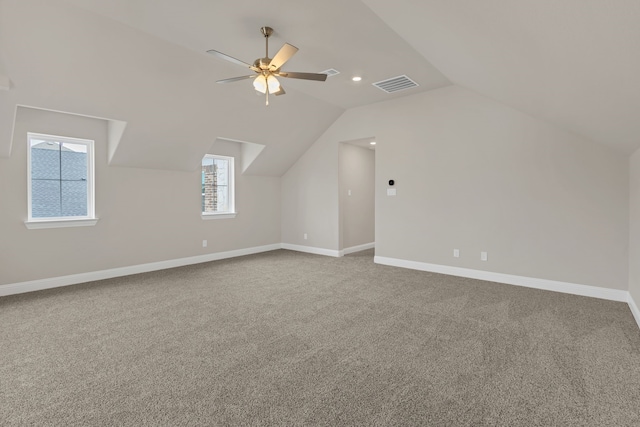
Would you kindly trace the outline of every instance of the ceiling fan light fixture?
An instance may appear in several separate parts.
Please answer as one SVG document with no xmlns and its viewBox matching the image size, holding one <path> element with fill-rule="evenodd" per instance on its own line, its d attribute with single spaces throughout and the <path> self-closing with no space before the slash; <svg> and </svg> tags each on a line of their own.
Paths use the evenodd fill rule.
<svg viewBox="0 0 640 427">
<path fill-rule="evenodd" d="M 255 90 L 261 93 L 265 94 L 268 88 L 269 93 L 273 94 L 279 91 L 281 86 L 279 82 L 276 77 L 270 74 L 266 77 L 261 74 L 254 79 L 253 85 Z"/>
<path fill-rule="evenodd" d="M 254 79 L 253 84 L 255 90 L 261 93 L 266 93 L 267 85 L 267 83 L 266 79 L 264 75 L 260 74 Z"/>
<path fill-rule="evenodd" d="M 269 75 L 266 79 L 267 85 L 270 93 L 275 93 L 279 91 L 280 89 L 280 84 L 276 77 L 272 75 Z"/>
</svg>

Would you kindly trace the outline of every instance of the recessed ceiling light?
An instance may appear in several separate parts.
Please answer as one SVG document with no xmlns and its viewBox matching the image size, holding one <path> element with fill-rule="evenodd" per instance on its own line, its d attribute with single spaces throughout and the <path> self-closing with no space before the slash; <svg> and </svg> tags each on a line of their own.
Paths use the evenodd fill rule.
<svg viewBox="0 0 640 427">
<path fill-rule="evenodd" d="M 374 141 L 370 142 L 370 145 L 376 145 L 376 143 L 377 142 Z"/>
<path fill-rule="evenodd" d="M 359 76 L 354 76 L 353 78 L 352 76 L 352 81 L 357 82 L 361 81 L 363 79 Z"/>
</svg>

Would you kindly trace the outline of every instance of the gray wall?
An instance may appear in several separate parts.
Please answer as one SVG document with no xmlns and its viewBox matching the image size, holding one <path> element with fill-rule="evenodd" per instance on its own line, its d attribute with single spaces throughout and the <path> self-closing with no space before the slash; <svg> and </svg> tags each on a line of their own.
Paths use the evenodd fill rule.
<svg viewBox="0 0 640 427">
<path fill-rule="evenodd" d="M 302 230 L 320 238 L 307 244 L 329 249 L 337 248 L 339 241 L 337 183 L 338 142 L 376 134 L 376 254 L 380 256 L 618 289 L 628 289 L 628 182 L 629 164 L 625 156 L 458 86 L 453 86 L 399 99 L 350 110 L 342 115 L 283 177 L 283 239 L 285 243 L 304 244 L 300 239 Z M 386 181 L 396 179 L 397 197 L 386 197 Z M 480 251 L 488 251 L 489 262 L 480 261 Z M 452 258 L 453 248 L 461 249 L 461 258 Z"/>
<path fill-rule="evenodd" d="M 640 306 L 640 149 L 630 157 L 630 216 L 629 261 L 629 289 L 631 296 L 636 304 Z"/>
<path fill-rule="evenodd" d="M 339 176 L 340 198 L 340 230 L 341 242 L 340 249 L 344 249 L 375 242 L 375 154 L 373 150 L 342 142 L 339 146 Z"/>
<path fill-rule="evenodd" d="M 160 261 L 280 243 L 280 178 L 241 175 L 239 165 L 236 169 L 236 206 L 238 214 L 235 219 L 201 220 L 201 174 L 199 161 L 190 172 L 107 166 L 106 121 L 20 107 L 17 118 L 11 157 L 0 159 L 0 285 Z M 97 226 L 87 227 L 27 230 L 23 222 L 27 216 L 27 132 L 33 132 L 91 139 L 95 139 L 96 215 L 99 219 Z M 210 153 L 240 156 L 240 143 L 214 142 L 212 138 Z M 208 239 L 208 248 L 202 248 L 202 239 Z"/>
</svg>

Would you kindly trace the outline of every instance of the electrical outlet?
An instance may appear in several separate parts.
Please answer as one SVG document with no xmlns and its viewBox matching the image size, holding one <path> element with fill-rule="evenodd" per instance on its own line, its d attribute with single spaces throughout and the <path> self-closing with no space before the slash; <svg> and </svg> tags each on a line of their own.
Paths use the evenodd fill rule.
<svg viewBox="0 0 640 427">
<path fill-rule="evenodd" d="M 485 251 L 481 252 L 481 257 L 480 257 L 482 261 L 488 261 L 488 256 L 487 252 L 483 252 Z"/>
<path fill-rule="evenodd" d="M 461 257 L 460 256 L 460 252 L 459 249 L 454 249 L 453 252 L 453 256 L 457 258 Z"/>
<path fill-rule="evenodd" d="M 202 247 L 207 247 L 208 242 L 206 241 L 208 240 L 203 240 L 202 243 Z"/>
<path fill-rule="evenodd" d="M 308 235 L 307 237 L 307 233 L 304 233 L 303 237 L 305 241 L 306 239 L 307 241 Z"/>
<path fill-rule="evenodd" d="M 349 188 L 348 192 L 348 196 L 351 196 L 352 194 L 351 190 Z"/>
</svg>

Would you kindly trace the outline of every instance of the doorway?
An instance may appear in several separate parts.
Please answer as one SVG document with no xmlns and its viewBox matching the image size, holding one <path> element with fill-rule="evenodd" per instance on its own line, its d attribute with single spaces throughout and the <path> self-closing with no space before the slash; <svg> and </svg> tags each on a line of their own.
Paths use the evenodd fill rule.
<svg viewBox="0 0 640 427">
<path fill-rule="evenodd" d="M 339 143 L 339 231 L 340 237 L 339 242 L 341 254 L 346 255 L 363 251 L 370 251 L 373 258 L 373 249 L 375 245 L 375 144 L 370 144 L 376 140 L 373 136 Z"/>
</svg>

